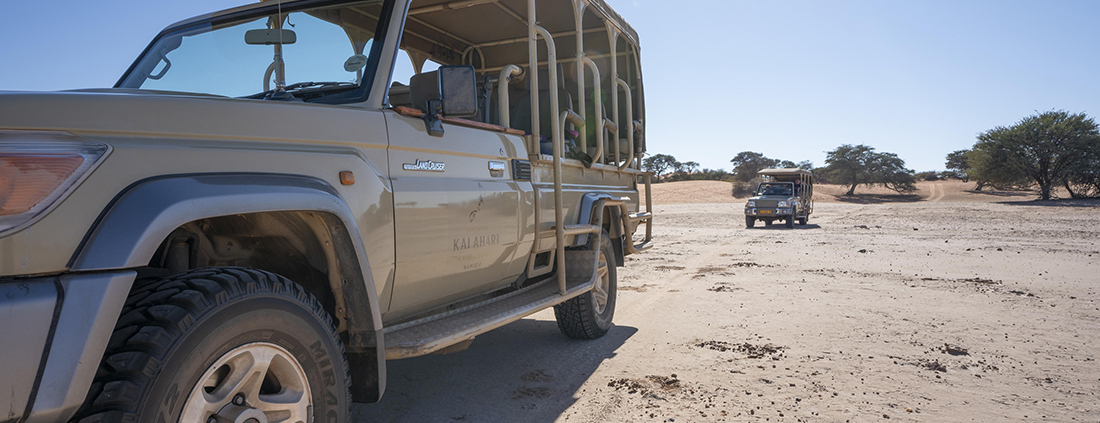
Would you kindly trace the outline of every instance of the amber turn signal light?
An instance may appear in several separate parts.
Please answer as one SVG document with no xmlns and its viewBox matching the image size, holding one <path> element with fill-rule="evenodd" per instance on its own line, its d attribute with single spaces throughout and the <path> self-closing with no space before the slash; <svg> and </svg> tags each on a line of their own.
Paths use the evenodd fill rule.
<svg viewBox="0 0 1100 423">
<path fill-rule="evenodd" d="M 340 181 L 342 185 L 350 185 L 354 184 L 355 180 L 353 172 L 349 171 L 343 171 L 339 173 Z"/>
<path fill-rule="evenodd" d="M 60 203 L 109 153 L 111 147 L 101 142 L 85 139 L 61 132 L 0 130 L 0 238 L 31 225 Z"/>
<path fill-rule="evenodd" d="M 84 157 L 76 155 L 11 154 L 13 155 L 0 155 L 0 216 L 17 214 L 27 212 L 43 201 L 71 176 L 76 169 L 84 162 Z"/>
</svg>

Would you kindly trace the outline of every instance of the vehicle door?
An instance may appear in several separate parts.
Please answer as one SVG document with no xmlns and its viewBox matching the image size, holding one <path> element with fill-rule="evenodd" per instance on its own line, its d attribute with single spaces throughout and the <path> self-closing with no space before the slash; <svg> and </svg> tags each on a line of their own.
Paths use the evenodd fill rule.
<svg viewBox="0 0 1100 423">
<path fill-rule="evenodd" d="M 444 135 L 429 136 L 422 118 L 401 115 L 392 109 L 385 112 L 390 143 L 389 156 L 395 208 L 396 272 L 390 309 L 398 312 L 425 309 L 511 283 L 522 273 L 526 251 L 518 254 L 516 249 L 520 234 L 519 187 L 511 177 L 511 160 L 518 155 L 519 136 L 444 123 Z"/>
</svg>

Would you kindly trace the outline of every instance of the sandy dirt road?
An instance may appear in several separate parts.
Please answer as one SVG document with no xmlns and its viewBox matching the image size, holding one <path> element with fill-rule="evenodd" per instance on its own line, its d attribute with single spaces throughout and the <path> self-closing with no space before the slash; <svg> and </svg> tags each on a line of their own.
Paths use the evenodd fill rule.
<svg viewBox="0 0 1100 423">
<path fill-rule="evenodd" d="M 808 225 L 789 230 L 777 225 L 745 230 L 740 201 L 720 204 L 669 204 L 657 206 L 657 248 L 634 256 L 620 270 L 616 325 L 603 339 L 573 342 L 559 334 L 550 310 L 479 337 L 467 351 L 388 362 L 389 386 L 382 403 L 354 406 L 355 421 L 412 422 L 787 421 L 1099 421 L 1100 413 L 1100 203 L 1074 202 L 1062 206 L 981 202 L 922 202 L 875 204 L 819 203 Z M 925 190 L 924 198 L 944 198 L 944 191 Z"/>
</svg>

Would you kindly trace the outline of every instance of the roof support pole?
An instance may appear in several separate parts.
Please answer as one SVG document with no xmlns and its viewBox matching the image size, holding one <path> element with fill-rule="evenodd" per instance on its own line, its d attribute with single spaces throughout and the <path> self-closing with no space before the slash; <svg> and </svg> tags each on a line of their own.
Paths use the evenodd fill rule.
<svg viewBox="0 0 1100 423">
<path fill-rule="evenodd" d="M 584 73 L 584 49 L 583 36 L 584 32 L 582 27 L 583 15 L 586 5 L 583 0 L 572 0 L 575 20 L 576 36 L 576 77 L 578 88 L 578 108 L 579 114 L 583 119 L 587 119 L 586 108 L 586 101 L 585 97 L 586 91 Z M 579 143 L 581 150 L 587 154 L 588 149 L 587 130 L 579 131 Z M 597 128 L 602 128 L 602 122 L 598 119 L 595 123 Z M 596 76 L 595 85 L 600 83 L 598 76 Z M 600 104 L 595 104 L 596 109 L 600 109 Z M 598 132 L 602 132 L 602 129 L 597 129 Z M 593 71 L 598 72 L 594 66 Z M 598 97 L 596 101 L 600 101 Z"/>
<path fill-rule="evenodd" d="M 553 173 L 555 208 L 555 227 L 557 280 L 560 294 L 565 295 L 567 291 L 565 265 L 565 237 L 561 165 L 564 138 L 561 130 L 560 117 L 557 110 L 559 103 L 557 82 L 558 80 L 556 50 L 553 38 L 548 31 L 537 25 L 536 10 L 536 0 L 528 0 L 529 76 L 532 106 L 532 128 L 531 143 L 534 148 L 531 152 L 536 155 L 540 154 L 539 102 L 538 95 L 539 89 L 537 69 L 538 65 L 537 44 L 539 35 L 543 37 L 547 50 L 550 104 L 554 110 L 550 113 L 553 150 Z M 540 244 L 540 239 L 536 237 L 536 246 Z M 535 225 L 541 225 L 540 221 Z"/>
<path fill-rule="evenodd" d="M 540 152 L 540 136 L 539 117 L 540 115 L 538 93 L 538 48 L 535 0 L 527 0 L 528 46 L 528 54 L 529 58 L 528 67 L 528 73 L 527 77 L 530 89 L 531 111 L 532 120 L 531 125 L 531 138 L 529 154 L 537 156 Z M 551 56 L 556 52 L 548 51 Z"/>
<path fill-rule="evenodd" d="M 567 291 L 565 265 L 565 242 L 564 211 L 561 164 L 564 142 L 564 135 L 561 129 L 561 118 L 557 112 L 559 105 L 556 48 L 553 40 L 548 31 L 537 25 L 533 25 L 539 35 L 543 37 L 547 47 L 549 87 L 551 114 L 551 131 L 553 147 L 553 175 L 555 206 L 555 228 L 556 248 L 557 278 L 560 294 L 565 295 Z M 538 85 L 532 85 L 532 98 L 537 102 Z M 533 113 L 532 118 L 533 122 L 537 122 L 540 116 Z M 537 67 L 531 71 L 532 76 L 537 75 Z M 539 138 L 535 138 L 535 145 L 540 146 Z M 530 5 L 536 0 L 529 0 Z M 532 79 L 533 84 L 538 79 Z M 532 16 L 531 22 L 535 21 Z"/>
<path fill-rule="evenodd" d="M 617 67 L 618 62 L 617 53 L 617 42 L 619 35 L 618 29 L 610 22 L 605 22 L 609 41 L 611 60 L 611 72 L 610 77 L 612 94 L 612 120 L 615 124 L 616 128 L 621 128 L 620 122 L 619 103 L 616 82 L 619 78 Z M 614 162 L 617 166 L 619 158 L 618 136 L 613 140 L 615 147 L 614 151 L 615 153 Z"/>
<path fill-rule="evenodd" d="M 627 131 L 627 137 L 629 154 L 627 160 L 617 165 L 620 171 L 631 165 L 634 159 L 634 134 L 632 98 L 630 87 L 623 79 L 616 79 L 617 87 L 622 89 L 625 95 L 627 106 L 626 110 L 628 126 Z M 618 162 L 620 151 L 620 143 L 617 139 L 615 143 L 616 164 Z"/>
<path fill-rule="evenodd" d="M 596 163 L 600 161 L 604 152 L 604 133 L 608 126 L 614 128 L 611 134 L 616 134 L 617 130 L 610 121 L 604 117 L 602 107 L 602 88 L 600 83 L 601 79 L 598 67 L 593 60 L 583 55 L 580 55 L 578 62 L 591 70 L 594 80 L 593 88 L 596 101 L 594 101 L 595 112 L 595 118 L 597 123 L 596 136 L 596 152 L 592 157 L 592 163 Z M 578 72 L 580 82 L 583 84 L 583 67 L 581 67 Z M 583 114 L 583 102 L 584 88 L 582 84 L 580 91 L 582 97 L 581 108 Z M 583 151 L 587 152 L 587 145 L 585 142 Z M 588 131 L 582 131 L 583 134 Z"/>
<path fill-rule="evenodd" d="M 513 76 L 517 76 L 522 74 L 522 69 L 514 65 L 506 65 L 500 72 L 497 83 L 499 87 L 498 92 L 499 116 L 498 125 L 510 128 L 509 92 L 508 87 Z"/>
</svg>

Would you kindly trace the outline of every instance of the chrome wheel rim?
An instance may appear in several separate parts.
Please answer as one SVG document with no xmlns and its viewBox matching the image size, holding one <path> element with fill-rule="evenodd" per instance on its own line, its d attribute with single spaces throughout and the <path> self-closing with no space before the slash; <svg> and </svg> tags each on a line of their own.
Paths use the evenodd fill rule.
<svg viewBox="0 0 1100 423">
<path fill-rule="evenodd" d="M 601 250 L 599 253 L 597 267 L 597 281 L 592 293 L 595 304 L 595 309 L 598 314 L 602 314 L 606 308 L 609 296 L 610 286 L 610 279 L 608 266 L 608 262 L 604 254 Z"/>
<path fill-rule="evenodd" d="M 182 409 L 180 422 L 226 423 L 309 423 L 312 409 L 310 388 L 304 371 L 293 355 L 280 346 L 265 342 L 244 344 L 228 352 L 207 368 L 191 391 Z"/>
</svg>

